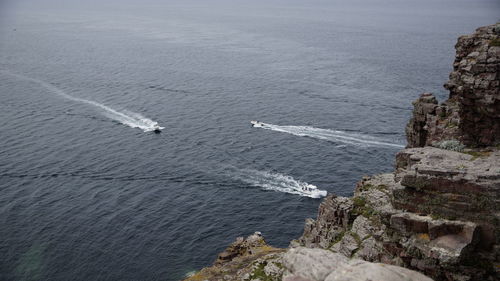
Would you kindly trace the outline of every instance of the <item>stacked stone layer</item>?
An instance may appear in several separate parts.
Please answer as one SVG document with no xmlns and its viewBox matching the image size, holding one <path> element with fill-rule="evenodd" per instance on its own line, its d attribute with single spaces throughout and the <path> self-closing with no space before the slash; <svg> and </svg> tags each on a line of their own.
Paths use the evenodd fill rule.
<svg viewBox="0 0 500 281">
<path fill-rule="evenodd" d="M 426 93 L 414 102 L 415 110 L 406 130 L 409 147 L 421 147 L 445 140 L 456 139 L 469 146 L 495 146 L 500 144 L 500 95 L 499 91 L 500 79 L 500 23 L 489 26 L 478 28 L 473 34 L 461 36 L 456 45 L 456 55 L 449 81 L 445 84 L 445 88 L 449 90 L 449 99 L 440 105 L 431 93 Z"/>
</svg>

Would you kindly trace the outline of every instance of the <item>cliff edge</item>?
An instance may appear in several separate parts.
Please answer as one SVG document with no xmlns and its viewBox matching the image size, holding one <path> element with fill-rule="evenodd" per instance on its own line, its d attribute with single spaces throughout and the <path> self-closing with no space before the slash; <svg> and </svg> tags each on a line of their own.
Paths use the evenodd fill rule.
<svg viewBox="0 0 500 281">
<path fill-rule="evenodd" d="M 408 147 L 419 147 L 435 145 L 445 141 L 454 140 L 470 147 L 481 147 L 496 146 L 500 144 L 500 108 L 499 89 L 500 79 L 499 75 L 500 65 L 500 24 L 496 24 L 479 28 L 472 34 L 459 37 L 456 47 L 456 54 L 449 80 L 444 86 L 449 92 L 449 99 L 439 105 L 437 100 L 431 93 L 425 93 L 413 103 L 414 107 L 413 116 L 406 128 Z"/>
<path fill-rule="evenodd" d="M 455 47 L 457 52 L 450 79 L 444 86 L 450 91 L 449 99 L 440 104 L 432 94 L 424 93 L 414 103 L 413 115 L 406 128 L 408 147 L 397 154 L 395 172 L 364 178 L 357 183 L 353 198 L 329 195 L 320 205 L 316 219 L 306 219 L 303 236 L 291 242 L 289 249 L 276 249 L 267 245 L 259 232 L 245 238 L 240 238 L 221 254 L 213 266 L 202 270 L 185 280 L 277 280 L 300 281 L 361 280 L 454 280 L 458 281 L 477 280 L 500 280 L 500 96 L 499 92 L 500 48 L 500 23 L 476 29 L 473 34 L 460 37 Z"/>
</svg>

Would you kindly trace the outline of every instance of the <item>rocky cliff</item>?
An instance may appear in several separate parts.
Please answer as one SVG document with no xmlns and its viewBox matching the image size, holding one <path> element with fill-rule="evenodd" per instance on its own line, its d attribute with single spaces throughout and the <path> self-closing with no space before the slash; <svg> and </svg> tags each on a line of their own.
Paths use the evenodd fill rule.
<svg viewBox="0 0 500 281">
<path fill-rule="evenodd" d="M 303 236 L 291 244 L 328 249 L 349 257 L 401 266 L 419 271 L 436 280 L 498 280 L 500 260 L 499 232 L 500 212 L 499 204 L 500 186 L 500 151 L 496 150 L 477 157 L 473 155 L 430 147 L 405 149 L 397 155 L 397 167 L 395 173 L 364 178 L 358 183 L 353 198 L 330 196 L 321 204 L 317 220 L 307 220 Z"/>
<path fill-rule="evenodd" d="M 449 81 L 443 86 L 450 91 L 448 100 L 439 105 L 434 96 L 429 93 L 423 94 L 414 104 L 413 117 L 406 128 L 408 147 L 421 147 L 445 141 L 455 140 L 471 147 L 477 147 L 494 146 L 500 144 L 500 101 L 499 97 L 500 71 L 500 24 L 478 28 L 473 34 L 459 37 L 456 47 L 456 55 Z"/>
<path fill-rule="evenodd" d="M 457 53 L 450 79 L 444 86 L 450 91 L 449 99 L 440 104 L 432 94 L 424 93 L 414 103 L 413 117 L 406 128 L 408 147 L 397 154 L 395 172 L 364 178 L 359 181 L 351 198 L 330 195 L 320 204 L 317 219 L 306 219 L 303 236 L 291 242 L 289 249 L 276 249 L 267 245 L 259 232 L 245 239 L 240 238 L 221 254 L 213 266 L 202 270 L 186 280 L 262 280 L 312 281 L 335 280 L 432 280 L 500 280 L 500 104 L 499 83 L 500 47 L 500 24 L 478 28 L 472 35 L 460 37 L 456 46 Z"/>
</svg>

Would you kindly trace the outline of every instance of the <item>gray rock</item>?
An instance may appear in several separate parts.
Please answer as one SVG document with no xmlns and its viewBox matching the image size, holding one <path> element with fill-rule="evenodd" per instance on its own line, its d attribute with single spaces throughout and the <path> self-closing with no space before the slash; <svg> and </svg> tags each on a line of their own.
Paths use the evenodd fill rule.
<svg viewBox="0 0 500 281">
<path fill-rule="evenodd" d="M 396 208 L 405 209 L 412 212 L 422 214 L 437 214 L 441 217 L 451 219 L 466 219 L 478 223 L 486 223 L 493 228 L 498 222 L 496 214 L 500 205 L 500 157 L 500 151 L 494 149 L 483 152 L 470 152 L 474 155 L 430 147 L 407 149 L 399 152 L 396 157 L 397 168 L 396 173 L 396 178 L 400 179 L 402 184 L 405 188 L 394 192 L 394 204 Z M 481 239 L 490 240 L 486 236 Z"/>
<path fill-rule="evenodd" d="M 327 277 L 324 281 L 366 281 L 370 280 L 391 281 L 432 281 L 432 279 L 420 273 L 405 268 L 379 263 L 371 263 L 360 260 L 351 260 L 348 264 L 344 264 L 340 266 Z"/>
<path fill-rule="evenodd" d="M 283 256 L 283 264 L 285 268 L 285 274 L 282 280 L 291 281 L 361 281 L 372 280 L 395 281 L 407 280 L 408 281 L 430 281 L 433 280 L 417 272 L 400 267 L 377 263 L 372 263 L 356 259 L 349 260 L 344 255 L 333 253 L 327 250 L 317 249 L 313 249 L 300 247 L 291 249 Z"/>
<path fill-rule="evenodd" d="M 342 254 L 347 257 L 351 257 L 355 252 L 355 251 L 359 249 L 360 245 L 357 239 L 353 235 L 357 235 L 355 234 L 350 232 L 346 232 L 340 241 L 332 246 L 331 249 L 334 252 Z"/>
<path fill-rule="evenodd" d="M 360 248 L 354 255 L 353 257 L 356 258 L 362 259 L 368 261 L 378 261 L 380 256 L 383 251 L 383 247 L 382 247 L 381 243 L 380 243 L 372 237 L 371 237 L 362 241 Z"/>
<path fill-rule="evenodd" d="M 283 259 L 283 265 L 285 269 L 284 277 L 291 276 L 297 276 L 314 281 L 322 281 L 334 270 L 338 267 L 348 262 L 348 259 L 343 255 L 334 253 L 330 251 L 316 248 L 311 248 L 300 247 L 289 249 L 287 253 L 284 254 Z"/>
<path fill-rule="evenodd" d="M 283 278 L 283 281 L 312 281 L 314 280 L 304 278 L 299 276 L 293 275 L 289 275 L 291 276 L 287 276 Z"/>
<path fill-rule="evenodd" d="M 340 197 L 333 195 L 329 195 L 320 205 L 318 211 L 318 215 L 316 220 L 311 219 L 307 219 L 304 228 L 304 232 L 302 236 L 291 244 L 293 247 L 301 245 L 311 247 L 329 248 L 332 244 L 344 231 L 348 226 L 351 221 L 351 212 L 354 204 L 350 198 Z"/>
<path fill-rule="evenodd" d="M 366 217 L 362 216 L 358 216 L 354 221 L 352 226 L 351 231 L 357 234 L 361 240 L 368 238 L 368 236 L 370 236 L 375 232 L 375 228 L 374 227 Z"/>
</svg>

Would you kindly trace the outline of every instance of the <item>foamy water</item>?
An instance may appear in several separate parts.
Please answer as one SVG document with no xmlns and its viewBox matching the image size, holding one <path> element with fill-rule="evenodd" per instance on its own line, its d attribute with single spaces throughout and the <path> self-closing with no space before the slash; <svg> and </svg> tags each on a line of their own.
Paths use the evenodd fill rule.
<svg viewBox="0 0 500 281">
<path fill-rule="evenodd" d="M 1 73 L 23 80 L 32 82 L 38 84 L 46 89 L 52 93 L 73 101 L 90 105 L 95 107 L 101 110 L 102 114 L 107 117 L 116 121 L 133 128 L 140 128 L 145 132 L 154 131 L 156 127 L 159 123 L 143 116 L 140 114 L 128 111 L 122 112 L 116 110 L 110 107 L 100 103 L 93 101 L 85 99 L 72 96 L 66 93 L 62 90 L 47 82 L 37 79 L 14 73 L 4 70 L 0 70 Z M 160 129 L 164 129 L 164 127 L 159 127 Z"/>
<path fill-rule="evenodd" d="M 231 174 L 231 176 L 246 183 L 256 187 L 260 187 L 265 190 L 281 192 L 313 198 L 320 198 L 327 195 L 327 191 L 319 189 L 317 186 L 295 179 L 293 177 L 279 173 L 273 172 L 261 171 L 250 169 L 241 169 Z"/>
<path fill-rule="evenodd" d="M 389 142 L 386 140 L 372 136 L 356 133 L 351 133 L 343 131 L 326 129 L 304 126 L 282 126 L 265 123 L 260 123 L 254 128 L 260 128 L 280 132 L 291 134 L 296 136 L 307 137 L 338 143 L 365 147 L 368 146 L 389 147 L 404 148 L 405 146 L 401 144 L 393 143 Z"/>
</svg>

